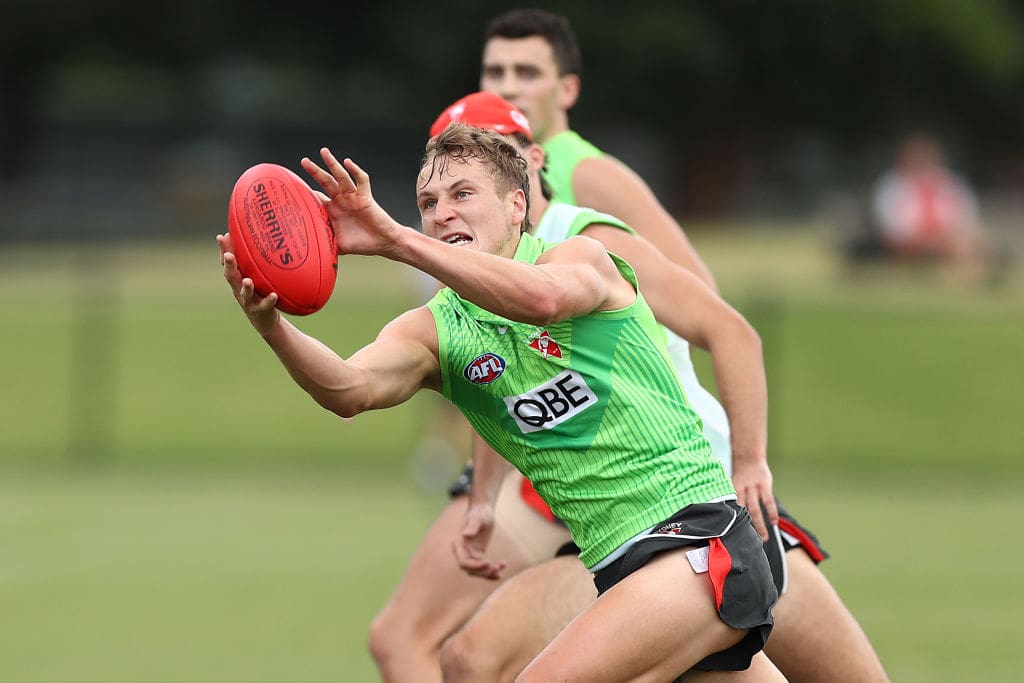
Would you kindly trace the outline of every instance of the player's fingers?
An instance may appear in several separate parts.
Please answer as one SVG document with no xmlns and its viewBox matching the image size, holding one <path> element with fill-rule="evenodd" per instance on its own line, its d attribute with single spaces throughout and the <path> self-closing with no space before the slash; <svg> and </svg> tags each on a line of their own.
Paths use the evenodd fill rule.
<svg viewBox="0 0 1024 683">
<path fill-rule="evenodd" d="M 750 500 L 751 504 L 747 508 L 750 514 L 754 528 L 764 541 L 767 541 L 769 537 L 764 515 L 759 498 L 751 495 Z"/>
<path fill-rule="evenodd" d="M 766 493 L 763 497 L 762 503 L 767 514 L 767 524 L 773 527 L 778 525 L 779 519 L 779 514 L 777 505 L 774 496 L 770 493 Z"/>
<path fill-rule="evenodd" d="M 227 252 L 234 252 L 233 242 L 229 233 L 217 235 L 217 241 L 222 253 Z"/>
<path fill-rule="evenodd" d="M 268 312 L 274 308 L 278 301 L 278 295 L 272 291 L 269 295 L 254 303 L 253 310 L 258 313 Z"/>
<path fill-rule="evenodd" d="M 499 579 L 504 568 L 504 563 L 497 564 L 493 563 L 488 563 L 485 567 L 480 570 L 476 575 L 489 580 L 495 580 Z"/>
<path fill-rule="evenodd" d="M 455 556 L 460 567 L 464 570 L 471 573 L 477 572 L 486 561 L 474 553 L 471 548 L 467 547 L 465 543 L 454 542 L 452 546 Z"/>
<path fill-rule="evenodd" d="M 253 281 L 249 278 L 242 278 L 237 293 L 237 297 L 244 308 L 248 309 L 251 303 L 252 298 L 254 294 L 254 288 Z"/>
<path fill-rule="evenodd" d="M 341 191 L 346 192 L 351 192 L 357 188 L 349 174 L 327 146 L 320 149 L 322 158 L 328 169 L 337 182 Z"/>
<path fill-rule="evenodd" d="M 737 503 L 741 506 L 746 507 L 749 511 L 750 506 L 748 505 L 746 493 L 746 489 L 744 487 L 736 485 L 736 491 Z"/>
<path fill-rule="evenodd" d="M 369 178 L 369 174 L 364 170 L 349 157 L 344 160 L 345 167 L 351 175 L 356 180 L 356 185 L 359 189 L 367 194 L 370 194 Z"/>
<path fill-rule="evenodd" d="M 228 251 L 221 254 L 221 263 L 223 270 L 223 274 L 226 280 L 232 284 L 233 288 L 237 289 L 240 283 L 238 283 L 238 275 L 237 262 L 232 252 Z"/>
<path fill-rule="evenodd" d="M 307 173 L 321 186 L 328 197 L 332 197 L 339 192 L 337 179 L 306 156 L 300 160 L 300 164 Z"/>
<path fill-rule="evenodd" d="M 460 566 L 463 570 L 472 575 L 491 580 L 495 580 L 499 578 L 506 565 L 505 562 L 495 563 L 485 560 L 471 561 L 464 563 L 460 562 Z"/>
</svg>

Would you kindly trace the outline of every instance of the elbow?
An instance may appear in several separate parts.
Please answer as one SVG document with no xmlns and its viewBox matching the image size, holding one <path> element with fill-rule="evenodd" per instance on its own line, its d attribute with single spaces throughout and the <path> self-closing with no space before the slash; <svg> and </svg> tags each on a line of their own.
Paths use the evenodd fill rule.
<svg viewBox="0 0 1024 683">
<path fill-rule="evenodd" d="M 745 320 L 743 321 L 744 332 L 752 348 L 755 348 L 759 356 L 763 356 L 763 341 L 759 334 L 751 324 Z"/>
<path fill-rule="evenodd" d="M 325 392 L 310 392 L 311 397 L 315 400 L 318 405 L 344 419 L 352 418 L 368 409 L 365 401 L 358 400 L 357 397 L 348 392 L 335 392 L 327 391 Z"/>
<path fill-rule="evenodd" d="M 735 327 L 734 338 L 742 342 L 752 356 L 754 355 L 763 360 L 763 343 L 759 334 L 753 326 L 742 316 L 738 316 Z"/>
<path fill-rule="evenodd" d="M 533 301 L 531 306 L 535 319 L 530 323 L 542 327 L 559 323 L 569 316 L 566 312 L 561 300 L 555 294 L 547 293 L 538 297 Z"/>
<path fill-rule="evenodd" d="M 697 345 L 714 354 L 720 352 L 724 353 L 733 348 L 737 353 L 742 349 L 745 356 L 763 358 L 763 346 L 761 337 L 752 325 L 737 312 L 728 323 L 717 328 L 715 332 L 698 341 Z"/>
<path fill-rule="evenodd" d="M 532 293 L 526 299 L 527 313 L 523 322 L 539 326 L 544 326 L 560 322 L 569 317 L 565 312 L 562 300 L 557 292 L 550 290 Z"/>
<path fill-rule="evenodd" d="M 546 297 L 542 300 L 537 302 L 536 314 L 537 318 L 536 324 L 540 326 L 544 326 L 560 322 L 567 317 L 564 312 L 558 301 L 552 297 Z"/>
<path fill-rule="evenodd" d="M 362 409 L 352 405 L 336 406 L 327 406 L 323 406 L 343 419 L 350 419 L 364 411 Z"/>
</svg>

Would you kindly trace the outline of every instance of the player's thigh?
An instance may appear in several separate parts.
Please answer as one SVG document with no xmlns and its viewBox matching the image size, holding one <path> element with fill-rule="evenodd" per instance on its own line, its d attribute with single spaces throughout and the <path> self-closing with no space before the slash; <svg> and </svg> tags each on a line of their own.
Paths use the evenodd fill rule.
<svg viewBox="0 0 1024 683">
<path fill-rule="evenodd" d="M 685 555 L 686 547 L 662 553 L 611 588 L 569 624 L 523 673 L 523 681 L 565 680 L 570 681 L 669 681 L 711 653 L 726 649 L 739 641 L 746 631 L 730 628 L 721 620 L 715 608 L 713 589 L 707 574 L 695 574 Z"/>
<path fill-rule="evenodd" d="M 565 525 L 546 518 L 524 500 L 522 493 L 523 476 L 516 470 L 512 469 L 504 478 L 495 507 L 495 528 L 501 530 L 509 542 L 515 544 L 518 554 L 526 559 L 528 566 L 536 565 L 555 557 L 557 551 L 572 538 Z"/>
<path fill-rule="evenodd" d="M 473 617 L 454 638 L 453 645 L 461 651 L 487 657 L 491 669 L 513 676 L 519 672 L 580 613 L 592 604 L 597 596 L 592 576 L 575 555 L 555 558 L 525 570 L 511 578 L 488 598 Z"/>
<path fill-rule="evenodd" d="M 500 582 L 467 575 L 458 565 L 451 546 L 462 528 L 468 503 L 467 496 L 458 496 L 447 504 L 421 541 L 395 591 L 375 621 L 374 630 L 379 633 L 414 634 L 417 640 L 427 640 L 437 647 L 472 615 L 487 596 L 497 588 Z M 495 529 L 488 552 L 508 562 L 505 577 L 519 572 L 529 564 L 518 548 L 499 527 Z"/>
</svg>

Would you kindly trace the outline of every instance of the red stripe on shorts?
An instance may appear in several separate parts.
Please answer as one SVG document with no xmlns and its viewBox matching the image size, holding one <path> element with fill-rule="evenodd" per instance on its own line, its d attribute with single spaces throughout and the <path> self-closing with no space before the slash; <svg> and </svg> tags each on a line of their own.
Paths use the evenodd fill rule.
<svg viewBox="0 0 1024 683">
<path fill-rule="evenodd" d="M 813 539 L 799 527 L 787 520 L 780 518 L 778 524 L 779 528 L 786 533 L 796 538 L 802 547 L 808 554 L 815 563 L 820 563 L 826 558 Z"/>
<path fill-rule="evenodd" d="M 722 605 L 726 578 L 731 570 L 732 562 L 730 553 L 720 538 L 711 538 L 709 545 L 708 572 L 714 589 L 716 609 L 720 610 Z"/>
<path fill-rule="evenodd" d="M 526 504 L 532 508 L 549 521 L 555 521 L 555 516 L 544 500 L 540 496 L 536 491 L 532 484 L 527 478 L 523 477 L 521 483 L 520 492 L 522 498 Z"/>
</svg>

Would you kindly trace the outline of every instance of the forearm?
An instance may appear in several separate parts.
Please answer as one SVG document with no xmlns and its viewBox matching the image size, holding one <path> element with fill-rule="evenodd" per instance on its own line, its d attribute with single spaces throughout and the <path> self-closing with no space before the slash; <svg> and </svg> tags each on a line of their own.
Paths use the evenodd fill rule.
<svg viewBox="0 0 1024 683">
<path fill-rule="evenodd" d="M 596 274 L 586 283 L 574 278 L 557 277 L 551 269 L 471 249 L 450 245 L 409 229 L 386 255 L 390 259 L 406 263 L 438 279 L 464 298 L 489 311 L 510 319 L 530 324 L 543 325 L 592 311 L 602 298 L 594 294 L 601 284 Z"/>
<path fill-rule="evenodd" d="M 369 408 L 369 395 L 363 372 L 348 363 L 320 341 L 303 333 L 281 316 L 277 323 L 269 330 L 261 334 L 295 382 L 301 387 L 321 406 L 343 417 L 351 417 Z"/>
<path fill-rule="evenodd" d="M 729 418 L 733 463 L 735 472 L 750 466 L 764 466 L 767 461 L 767 386 L 760 339 L 754 330 L 744 323 L 733 324 L 735 330 L 709 347 L 720 400 Z"/>
<path fill-rule="evenodd" d="M 511 468 L 511 464 L 477 434 L 473 434 L 473 478 L 470 496 L 470 505 L 488 505 L 492 507 L 496 504 L 499 492 L 505 476 Z"/>
</svg>

